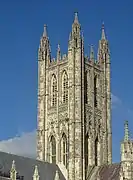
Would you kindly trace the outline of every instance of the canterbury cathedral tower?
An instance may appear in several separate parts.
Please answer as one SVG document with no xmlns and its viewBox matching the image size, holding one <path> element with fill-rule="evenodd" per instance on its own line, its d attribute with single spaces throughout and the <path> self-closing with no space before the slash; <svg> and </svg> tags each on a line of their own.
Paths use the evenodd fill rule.
<svg viewBox="0 0 133 180">
<path fill-rule="evenodd" d="M 72 25 L 72 29 L 69 35 L 68 46 L 68 50 L 67 54 L 62 55 L 59 44 L 57 50 L 57 55 L 55 59 L 51 59 L 51 49 L 46 24 L 44 27 L 44 31 L 40 41 L 40 44 L 38 52 L 38 110 L 37 149 L 37 159 L 33 159 L 19 156 L 8 153 L 0 152 L 0 180 L 82 180 L 133 180 L 133 140 L 129 135 L 128 123 L 126 120 L 124 131 L 125 131 L 123 140 L 121 142 L 121 147 L 120 152 L 121 162 L 117 163 L 112 163 L 112 144 L 111 111 L 110 71 L 110 54 L 108 41 L 105 35 L 104 25 L 102 25 L 101 37 L 98 48 L 97 59 L 95 59 L 93 47 L 91 45 L 89 57 L 86 57 L 84 51 L 84 39 L 82 34 L 81 36 L 81 27 L 79 22 L 77 13 L 75 13 L 74 21 Z"/>
<path fill-rule="evenodd" d="M 37 149 L 38 159 L 43 161 L 57 164 L 68 180 L 84 180 L 88 178 L 91 170 L 95 167 L 98 167 L 104 165 L 110 165 L 112 162 L 112 141 L 111 118 L 111 102 L 110 79 L 110 52 L 104 29 L 104 25 L 102 25 L 101 39 L 99 40 L 99 44 L 97 56 L 97 60 L 95 59 L 94 54 L 93 45 L 90 49 L 90 56 L 86 57 L 84 54 L 84 38 L 81 34 L 81 26 L 79 22 L 77 13 L 75 13 L 74 21 L 72 25 L 72 29 L 69 35 L 68 46 L 68 53 L 63 55 L 62 56 L 59 44 L 57 50 L 57 55 L 55 59 L 51 59 L 51 53 L 50 42 L 47 31 L 47 28 L 45 24 L 38 52 L 38 137 L 37 141 L 38 141 Z"/>
</svg>

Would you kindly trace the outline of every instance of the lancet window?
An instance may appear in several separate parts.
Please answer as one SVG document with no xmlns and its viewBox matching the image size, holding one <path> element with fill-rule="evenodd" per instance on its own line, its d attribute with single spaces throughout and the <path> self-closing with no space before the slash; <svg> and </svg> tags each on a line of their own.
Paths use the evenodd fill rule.
<svg viewBox="0 0 133 180">
<path fill-rule="evenodd" d="M 97 107 L 97 76 L 95 76 L 94 79 L 94 106 Z"/>
<path fill-rule="evenodd" d="M 52 102 L 52 106 L 56 106 L 57 102 L 57 80 L 55 75 L 53 75 L 52 78 L 52 88 L 51 89 L 52 93 L 51 91 L 52 99 L 51 97 L 52 101 L 51 104 Z"/>
<path fill-rule="evenodd" d="M 68 101 L 68 77 L 66 71 L 64 71 L 62 81 L 62 93 L 63 103 L 67 103 Z"/>
<path fill-rule="evenodd" d="M 66 133 L 63 133 L 62 138 L 62 145 L 61 143 L 62 149 L 62 161 L 66 168 L 67 168 L 67 160 L 68 152 L 67 154 L 68 150 L 67 147 L 68 149 L 67 144 L 67 138 L 65 134 Z"/>
<path fill-rule="evenodd" d="M 50 156 L 51 159 L 51 162 L 54 163 L 56 163 L 56 141 L 54 136 L 51 136 L 50 143 L 50 149 L 51 155 L 50 153 L 51 158 Z"/>
</svg>

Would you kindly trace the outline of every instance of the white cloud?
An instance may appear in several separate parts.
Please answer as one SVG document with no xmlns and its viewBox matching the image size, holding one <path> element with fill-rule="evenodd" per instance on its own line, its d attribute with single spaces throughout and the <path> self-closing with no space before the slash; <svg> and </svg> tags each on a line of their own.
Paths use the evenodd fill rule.
<svg viewBox="0 0 133 180">
<path fill-rule="evenodd" d="M 112 103 L 111 101 L 112 105 L 112 108 L 116 108 L 118 106 L 122 104 L 122 102 L 118 97 L 113 94 L 111 94 L 111 99 Z"/>
<path fill-rule="evenodd" d="M 116 96 L 113 94 L 111 94 L 112 103 L 117 104 L 121 104 L 121 100 Z"/>
<path fill-rule="evenodd" d="M 34 132 L 22 133 L 23 134 L 19 137 L 15 137 L 11 139 L 0 141 L 0 151 L 1 151 L 14 154 L 19 155 L 20 155 L 28 157 L 36 158 L 36 131 L 32 131 Z"/>
<path fill-rule="evenodd" d="M 11 139 L 0 141 L 0 151 L 6 152 L 18 155 L 20 155 L 28 157 L 36 158 L 36 131 L 32 131 L 34 132 L 22 133 L 19 137 L 17 136 Z M 121 104 L 121 100 L 116 96 L 112 94 L 111 96 L 112 102 L 112 107 L 116 107 Z"/>
</svg>

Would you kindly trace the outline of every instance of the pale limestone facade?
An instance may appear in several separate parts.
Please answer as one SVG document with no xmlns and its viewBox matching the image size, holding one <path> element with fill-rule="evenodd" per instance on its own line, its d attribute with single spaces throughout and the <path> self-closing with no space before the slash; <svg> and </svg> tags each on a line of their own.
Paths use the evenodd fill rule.
<svg viewBox="0 0 133 180">
<path fill-rule="evenodd" d="M 102 25 L 102 34 L 98 50 L 97 59 L 95 61 L 93 47 L 91 47 L 90 53 L 90 57 L 85 57 L 84 52 L 84 39 L 82 34 L 81 36 L 81 27 L 78 18 L 77 13 L 75 13 L 75 17 L 69 37 L 68 48 L 68 53 L 62 57 L 59 44 L 58 46 L 56 59 L 51 59 L 51 54 L 50 43 L 47 32 L 46 26 L 44 26 L 44 31 L 40 43 L 38 54 L 38 124 L 37 151 L 38 159 L 46 162 L 57 163 L 66 179 L 71 180 L 100 179 L 100 172 L 99 168 L 105 165 L 110 167 L 112 164 L 112 140 L 111 117 L 111 101 L 110 78 L 110 54 L 108 42 L 105 36 L 104 27 Z M 124 148 L 133 149 L 133 143 L 122 143 L 122 162 L 120 172 L 120 179 L 127 176 L 123 170 L 128 163 L 125 164 L 126 157 Z M 131 180 L 132 169 L 130 170 L 131 174 L 127 178 Z M 55 179 L 59 179 L 58 174 Z"/>
</svg>

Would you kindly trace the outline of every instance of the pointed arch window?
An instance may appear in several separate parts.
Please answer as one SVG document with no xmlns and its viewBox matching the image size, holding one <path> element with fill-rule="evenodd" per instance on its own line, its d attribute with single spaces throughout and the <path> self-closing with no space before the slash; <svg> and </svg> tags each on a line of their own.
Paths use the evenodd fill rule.
<svg viewBox="0 0 133 180">
<path fill-rule="evenodd" d="M 97 107 L 97 76 L 95 74 L 94 81 L 94 106 Z"/>
<path fill-rule="evenodd" d="M 50 143 L 50 149 L 51 155 L 50 153 L 51 157 L 51 161 L 52 163 L 56 163 L 56 141 L 54 136 L 51 136 Z"/>
<path fill-rule="evenodd" d="M 76 37 L 75 39 L 75 45 L 76 49 L 78 45 L 78 41 Z"/>
<path fill-rule="evenodd" d="M 56 106 L 57 102 L 57 80 L 55 75 L 53 75 L 52 78 L 52 91 L 51 89 L 52 93 L 52 99 L 51 97 L 52 101 L 52 106 Z"/>
<path fill-rule="evenodd" d="M 62 88 L 63 94 L 62 92 L 63 97 L 62 95 L 63 99 L 63 103 L 67 103 L 68 101 L 68 77 L 66 71 L 64 71 L 63 76 Z"/>
<path fill-rule="evenodd" d="M 68 153 L 66 152 L 68 152 L 67 145 L 67 138 L 65 134 L 66 133 L 63 133 L 62 138 L 62 161 L 66 168 L 67 168 L 67 157 Z"/>
<path fill-rule="evenodd" d="M 98 136 L 95 141 L 95 166 L 98 166 Z"/>
<path fill-rule="evenodd" d="M 78 27 L 76 25 L 75 30 L 76 34 L 78 31 Z"/>
<path fill-rule="evenodd" d="M 89 146 L 88 141 L 88 137 L 89 139 L 88 133 L 85 137 L 85 168 L 87 173 L 88 161 L 88 144 Z"/>
</svg>

